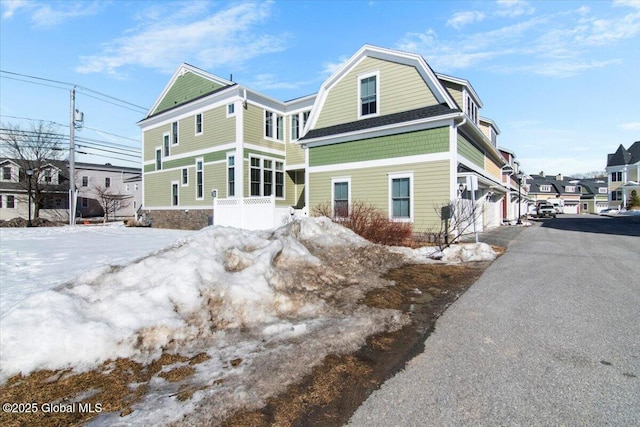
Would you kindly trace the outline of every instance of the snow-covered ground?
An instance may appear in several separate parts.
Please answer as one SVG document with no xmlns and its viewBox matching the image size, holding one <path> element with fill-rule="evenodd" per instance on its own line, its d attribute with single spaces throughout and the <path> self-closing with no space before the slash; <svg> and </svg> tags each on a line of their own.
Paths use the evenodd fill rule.
<svg viewBox="0 0 640 427">
<path fill-rule="evenodd" d="M 35 370 L 72 368 L 76 371 L 93 370 L 109 359 L 128 358 L 145 364 L 157 359 L 164 352 L 193 356 L 204 352 L 211 358 L 195 366 L 196 373 L 178 384 L 154 376 L 144 400 L 125 418 L 116 413 L 103 413 L 94 421 L 98 425 L 155 425 L 187 420 L 206 424 L 223 418 L 237 408 L 259 407 L 265 398 L 278 393 L 307 373 L 328 354 L 351 352 L 360 347 L 368 335 L 401 327 L 408 320 L 398 311 L 369 308 L 357 303 L 369 289 L 391 284 L 380 278 L 382 272 L 406 262 L 426 261 L 432 250 L 389 249 L 372 244 L 325 218 L 308 218 L 271 231 L 257 232 L 211 226 L 198 232 L 112 227 L 74 227 L 0 230 L 1 249 L 0 385 L 15 373 L 27 374 Z M 494 259 L 495 254 L 484 244 L 447 249 L 442 257 L 445 261 Z M 175 397 L 180 386 L 197 390 L 188 401 L 181 402 Z M 229 360 L 243 361 L 236 369 L 229 369 Z"/>
</svg>

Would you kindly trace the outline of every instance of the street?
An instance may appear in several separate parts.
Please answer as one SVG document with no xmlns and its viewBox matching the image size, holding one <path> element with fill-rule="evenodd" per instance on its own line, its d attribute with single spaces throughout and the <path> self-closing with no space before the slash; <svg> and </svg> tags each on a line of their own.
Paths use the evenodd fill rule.
<svg viewBox="0 0 640 427">
<path fill-rule="evenodd" d="M 435 332 L 427 339 L 424 352 L 408 363 L 407 368 L 388 381 L 359 408 L 350 421 L 352 426 L 562 425 L 598 426 L 607 425 L 627 426 L 640 425 L 640 226 L 639 217 L 613 218 L 588 215 L 560 215 L 555 219 L 544 219 L 520 232 L 511 243 L 506 253 L 491 265 L 482 276 L 437 322 Z"/>
</svg>

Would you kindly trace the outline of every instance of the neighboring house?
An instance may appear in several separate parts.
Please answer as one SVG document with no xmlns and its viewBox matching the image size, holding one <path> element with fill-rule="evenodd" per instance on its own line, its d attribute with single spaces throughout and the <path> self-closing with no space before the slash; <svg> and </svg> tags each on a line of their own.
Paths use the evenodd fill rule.
<svg viewBox="0 0 640 427">
<path fill-rule="evenodd" d="M 266 217 L 275 225 L 294 212 L 311 212 L 314 207 L 325 204 L 344 212 L 355 201 L 370 202 L 394 220 L 412 222 L 416 231 L 429 231 L 440 226 L 440 207 L 457 198 L 474 199 L 483 205 L 483 216 L 478 222 L 478 228 L 497 226 L 502 222 L 504 199 L 512 190 L 503 177 L 507 163 L 497 148 L 498 127 L 491 120 L 480 117 L 481 100 L 469 82 L 463 79 L 434 73 L 422 56 L 365 45 L 338 70 L 322 84 L 317 94 L 284 102 L 279 101 L 186 64 L 180 66 L 143 120 L 139 122 L 143 133 L 143 208 L 158 227 L 199 228 L 212 223 L 258 228 L 256 224 Z M 256 215 L 247 213 L 257 206 Z"/>
<path fill-rule="evenodd" d="M 19 217 L 28 218 L 29 214 L 29 196 L 28 192 L 29 184 L 29 178 L 26 171 L 30 169 L 34 172 L 31 177 L 32 188 L 31 211 L 32 218 L 35 214 L 36 204 L 39 211 L 39 217 L 51 220 L 65 220 L 68 216 L 68 173 L 64 162 L 54 160 L 50 160 L 37 165 L 28 162 L 15 159 L 1 158 L 0 163 L 0 219 L 5 220 Z"/>
<path fill-rule="evenodd" d="M 502 211 L 503 221 L 510 222 L 517 221 L 518 217 L 526 215 L 529 209 L 529 194 L 528 196 L 529 186 L 528 181 L 529 177 L 521 170 L 519 161 L 517 160 L 514 152 L 505 148 L 499 147 L 500 152 L 507 163 L 503 168 L 503 183 L 508 189 L 503 202 Z"/>
<path fill-rule="evenodd" d="M 580 178 L 566 177 L 561 174 L 554 176 L 546 176 L 542 171 L 540 174 L 531 176 L 532 180 L 529 194 L 534 204 L 544 202 L 552 204 L 558 208 L 560 213 L 570 214 L 587 213 L 598 213 L 607 207 L 607 183 L 605 178 Z"/>
<path fill-rule="evenodd" d="M 640 141 L 636 141 L 626 150 L 623 145 L 619 146 L 615 153 L 608 154 L 606 171 L 609 178 L 609 208 L 615 208 L 626 207 L 632 192 L 640 193 Z"/>
<path fill-rule="evenodd" d="M 115 166 L 108 163 L 104 165 L 75 162 L 75 181 L 78 194 L 76 209 L 80 217 L 99 217 L 104 216 L 103 206 L 108 205 L 108 210 L 113 209 L 109 214 L 109 219 L 128 218 L 134 217 L 140 207 L 142 199 L 142 176 L 140 168 L 135 168 Z"/>
<path fill-rule="evenodd" d="M 133 168 L 85 163 L 75 163 L 76 177 L 75 181 L 78 194 L 76 209 L 79 217 L 104 216 L 99 199 L 99 192 L 110 194 L 119 199 L 120 206 L 115 212 L 115 218 L 133 217 L 140 205 L 142 197 L 141 190 L 141 171 L 137 168 Z M 35 204 L 38 203 L 40 218 L 65 222 L 69 220 L 69 197 L 68 162 L 52 160 L 44 163 L 42 167 L 33 169 L 32 184 L 32 217 L 35 213 Z M 27 174 L 28 162 L 11 159 L 0 159 L 0 219 L 9 219 L 19 217 L 28 218 L 28 178 Z M 40 197 L 36 196 L 36 182 L 42 194 Z"/>
<path fill-rule="evenodd" d="M 579 179 L 577 185 L 581 194 L 580 199 L 581 204 L 580 213 L 598 214 L 609 206 L 608 197 L 608 183 L 606 177 L 599 177 L 601 178 Z"/>
</svg>

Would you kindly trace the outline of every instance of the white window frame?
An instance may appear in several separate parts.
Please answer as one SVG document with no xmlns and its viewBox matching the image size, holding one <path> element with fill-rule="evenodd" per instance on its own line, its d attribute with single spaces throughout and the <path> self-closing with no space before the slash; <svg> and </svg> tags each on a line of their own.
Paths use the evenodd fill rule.
<svg viewBox="0 0 640 427">
<path fill-rule="evenodd" d="M 162 161 L 163 157 L 162 155 L 163 151 L 163 147 L 156 147 L 155 152 L 154 164 L 155 168 L 156 171 L 161 170 L 162 170 Z M 160 156 L 157 156 L 159 152 Z"/>
<path fill-rule="evenodd" d="M 179 127 L 180 127 L 179 121 L 173 121 L 175 122 L 171 122 L 171 129 L 170 134 L 171 132 L 171 141 L 170 146 L 175 146 L 179 145 L 179 137 L 180 131 Z M 175 125 L 175 133 L 174 130 L 174 123 Z"/>
<path fill-rule="evenodd" d="M 105 188 L 111 188 L 111 177 L 105 177 L 105 182 L 104 180 L 105 184 Z"/>
<path fill-rule="evenodd" d="M 195 172 L 196 176 L 195 189 L 195 200 L 204 200 L 204 161 L 202 157 L 195 159 Z M 199 178 L 198 164 L 200 161 L 202 168 L 200 172 L 201 176 Z M 201 187 L 202 193 L 200 197 L 198 195 L 198 191 Z"/>
<path fill-rule="evenodd" d="M 225 109 L 226 113 L 226 118 L 234 117 L 236 115 L 235 108 L 235 103 L 229 103 L 231 104 L 227 104 Z M 233 108 L 233 111 L 229 112 L 230 108 Z"/>
<path fill-rule="evenodd" d="M 357 115 L 358 119 L 368 118 L 375 117 L 380 115 L 381 105 L 381 93 L 380 78 L 380 74 L 379 70 L 374 71 L 363 74 L 357 76 Z M 376 112 L 365 115 L 362 115 L 362 107 L 361 84 L 362 80 L 366 79 L 372 77 L 376 77 Z"/>
<path fill-rule="evenodd" d="M 574 193 L 576 192 L 576 187 L 574 186 L 566 186 L 565 188 L 565 192 L 569 192 Z"/>
<path fill-rule="evenodd" d="M 195 134 L 196 136 L 201 135 L 203 134 L 204 124 L 204 118 L 203 113 L 196 113 L 194 117 L 194 128 Z M 200 131 L 198 131 L 198 117 L 200 117 Z"/>
<path fill-rule="evenodd" d="M 286 142 L 286 128 L 285 119 L 283 115 L 278 113 L 273 110 L 265 108 L 263 116 L 263 139 L 279 142 Z M 267 136 L 267 113 L 271 113 L 271 136 Z M 280 140 L 278 137 L 279 121 L 282 125 L 281 128 L 282 134 Z"/>
<path fill-rule="evenodd" d="M 403 172 L 401 173 L 394 173 L 388 175 L 388 209 L 389 219 L 393 221 L 402 222 L 414 222 L 414 208 L 415 204 L 414 181 L 414 172 Z M 397 218 L 393 216 L 393 195 L 392 188 L 393 180 L 398 179 L 402 179 L 405 178 L 409 178 L 409 218 Z"/>
<path fill-rule="evenodd" d="M 606 187 L 598 187 L 598 193 L 601 194 L 607 194 L 608 192 L 608 188 Z"/>
<path fill-rule="evenodd" d="M 348 218 L 351 213 L 352 201 L 351 196 L 352 194 L 351 177 L 337 177 L 331 179 L 331 213 L 332 217 L 336 217 L 335 206 L 335 184 L 343 183 L 347 183 L 348 199 L 347 197 L 348 205 L 348 215 L 345 217 L 338 217 L 341 218 Z"/>
<path fill-rule="evenodd" d="M 265 168 L 264 166 L 265 160 L 271 161 L 272 167 L 269 169 L 272 173 L 272 192 L 277 201 L 286 199 L 286 190 L 285 163 L 284 159 L 270 157 L 251 154 L 249 158 L 249 197 L 262 197 L 271 196 L 271 194 L 264 194 L 264 176 Z M 253 183 L 251 173 L 251 169 L 255 169 L 257 168 L 252 166 L 252 159 L 259 159 L 259 164 L 260 180 L 258 181 L 259 185 L 259 194 L 252 194 L 252 190 L 251 186 Z M 277 187 L 277 173 L 282 173 L 283 178 L 282 189 L 282 196 L 277 196 L 276 185 Z M 282 170 L 277 169 L 277 163 L 282 163 Z"/>
<path fill-rule="evenodd" d="M 2 172 L 1 170 L 0 180 L 2 180 L 4 182 L 15 182 L 14 179 L 14 168 L 11 166 L 2 166 Z M 4 177 L 4 173 L 5 169 L 7 169 L 9 173 L 9 179 L 5 179 Z"/>
<path fill-rule="evenodd" d="M 299 139 L 300 138 L 301 122 L 301 114 L 299 113 L 297 114 L 292 114 L 290 117 L 290 135 L 291 141 L 295 141 Z M 297 125 L 297 132 L 295 132 L 296 136 L 294 138 L 294 118 Z"/>
<path fill-rule="evenodd" d="M 540 191 L 543 192 L 551 192 L 551 185 L 540 185 Z"/>
<path fill-rule="evenodd" d="M 181 167 L 181 172 L 180 179 L 181 187 L 187 187 L 189 184 L 189 168 L 187 167 L 183 167 L 182 169 Z M 184 182 L 185 174 L 185 170 L 186 172 L 186 182 Z"/>
<path fill-rule="evenodd" d="M 236 176 L 237 170 L 236 163 L 236 159 L 235 152 L 227 153 L 226 169 L 225 173 L 226 179 L 226 189 L 227 197 L 236 197 L 236 185 L 237 181 Z M 233 195 L 230 194 L 230 186 L 231 182 L 229 180 L 229 171 L 232 167 L 234 172 L 233 187 Z M 234 158 L 234 164 L 230 166 L 230 158 Z"/>
<path fill-rule="evenodd" d="M 170 192 L 170 206 L 180 206 L 180 185 L 179 181 L 171 181 Z M 175 204 L 174 202 L 174 187 L 176 192 L 175 196 L 176 202 Z"/>
<path fill-rule="evenodd" d="M 171 141 L 171 137 L 169 132 L 165 132 L 164 134 L 163 132 L 162 143 L 162 156 L 167 158 L 170 154 Z"/>
</svg>

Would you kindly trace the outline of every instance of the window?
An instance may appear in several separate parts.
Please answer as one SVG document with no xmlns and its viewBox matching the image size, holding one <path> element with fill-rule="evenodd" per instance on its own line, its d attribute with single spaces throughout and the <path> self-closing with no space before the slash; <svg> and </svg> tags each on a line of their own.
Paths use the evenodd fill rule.
<svg viewBox="0 0 640 427">
<path fill-rule="evenodd" d="M 400 174 L 396 175 L 390 175 L 389 179 L 390 183 L 390 218 L 407 221 L 412 219 L 413 217 L 412 211 L 413 209 L 411 200 L 413 192 L 412 183 L 413 178 L 412 174 Z"/>
<path fill-rule="evenodd" d="M 257 157 L 251 157 L 250 162 L 250 196 L 270 196 L 274 194 L 280 198 L 284 197 L 284 162 L 271 159 L 264 159 Z M 274 176 L 275 178 L 275 187 L 274 184 Z"/>
<path fill-rule="evenodd" d="M 158 148 L 157 150 L 156 148 L 156 170 L 161 170 L 162 168 L 162 150 Z"/>
<path fill-rule="evenodd" d="M 173 122 L 172 125 L 172 145 L 177 145 L 179 142 L 179 135 L 178 122 Z"/>
<path fill-rule="evenodd" d="M 2 179 L 5 181 L 9 181 L 11 180 L 12 172 L 11 167 L 3 167 L 2 170 Z"/>
<path fill-rule="evenodd" d="M 83 208 L 87 208 L 88 206 L 88 200 L 90 199 L 83 197 L 81 199 L 81 207 Z"/>
<path fill-rule="evenodd" d="M 195 134 L 198 135 L 202 134 L 203 130 L 203 116 L 201 113 L 195 115 Z"/>
<path fill-rule="evenodd" d="M 623 199 L 621 190 L 616 190 L 611 192 L 611 200 L 614 201 L 622 201 Z"/>
<path fill-rule="evenodd" d="M 10 209 L 14 209 L 15 207 L 15 196 L 11 195 L 8 195 L 6 196 L 7 204 L 6 208 Z"/>
<path fill-rule="evenodd" d="M 111 186 L 111 178 L 109 177 L 105 177 L 105 187 L 108 188 Z"/>
<path fill-rule="evenodd" d="M 551 185 L 540 185 L 540 191 L 543 192 L 550 192 L 551 190 Z"/>
<path fill-rule="evenodd" d="M 203 159 L 196 159 L 196 199 L 200 200 L 204 198 L 203 185 Z"/>
<path fill-rule="evenodd" d="M 232 156 L 228 156 L 227 163 L 228 161 L 228 172 L 227 176 L 228 182 L 228 187 L 227 185 L 228 190 L 227 197 L 235 196 L 235 156 L 231 155 Z"/>
<path fill-rule="evenodd" d="M 42 174 L 41 178 L 41 182 L 48 183 L 52 183 L 53 179 L 52 178 L 52 174 L 50 169 L 45 169 Z"/>
<path fill-rule="evenodd" d="M 365 116 L 375 114 L 377 113 L 377 75 L 361 78 L 359 87 L 360 93 L 360 116 Z"/>
<path fill-rule="evenodd" d="M 183 186 L 187 186 L 188 184 L 188 168 L 182 168 L 181 175 L 181 185 Z"/>
<path fill-rule="evenodd" d="M 299 118 L 298 114 L 295 114 L 291 116 L 291 140 L 297 140 L 299 137 Z"/>
<path fill-rule="evenodd" d="M 170 155 L 170 137 L 168 133 L 163 135 L 163 143 L 164 155 L 165 157 Z"/>
<path fill-rule="evenodd" d="M 179 202 L 179 194 L 178 183 L 174 181 L 171 185 L 171 205 L 174 206 L 178 206 Z"/>
<path fill-rule="evenodd" d="M 619 182 L 623 181 L 622 175 L 622 171 L 617 171 L 619 172 L 612 172 L 611 177 L 611 181 L 614 182 Z"/>
<path fill-rule="evenodd" d="M 333 215 L 337 217 L 345 218 L 349 216 L 349 194 L 350 180 L 332 180 L 332 184 L 333 186 L 332 190 L 333 194 L 332 198 L 333 200 Z"/>
<path fill-rule="evenodd" d="M 265 138 L 274 138 L 281 141 L 284 139 L 284 117 L 280 115 L 274 113 L 270 111 L 265 110 Z M 275 127 L 275 135 L 274 132 L 274 125 Z"/>
<path fill-rule="evenodd" d="M 606 187 L 599 187 L 598 189 L 598 193 L 601 194 L 607 194 L 608 191 Z"/>
<path fill-rule="evenodd" d="M 261 182 L 260 178 L 261 172 L 261 158 L 251 157 L 250 164 L 251 165 L 250 172 L 250 196 L 260 196 L 260 186 Z"/>
<path fill-rule="evenodd" d="M 566 192 L 572 192 L 572 193 L 576 191 L 576 187 L 574 186 L 566 186 L 565 189 Z"/>
<path fill-rule="evenodd" d="M 234 116 L 235 114 L 235 105 L 233 104 L 228 104 L 227 107 L 227 117 Z"/>
<path fill-rule="evenodd" d="M 265 137 L 270 138 L 274 137 L 273 136 L 273 113 L 269 111 L 265 111 Z"/>
<path fill-rule="evenodd" d="M 588 211 L 588 205 L 587 203 L 583 203 L 583 209 L 585 212 Z"/>
<path fill-rule="evenodd" d="M 88 185 L 88 176 L 83 176 L 82 179 L 82 185 L 83 187 L 87 187 Z"/>
<path fill-rule="evenodd" d="M 307 111 L 302 113 L 302 125 L 303 129 L 305 127 L 309 117 L 310 113 L 310 111 Z"/>
<path fill-rule="evenodd" d="M 284 163 L 279 161 L 275 161 L 276 169 L 276 173 L 275 171 L 276 179 L 275 196 L 280 198 L 284 197 Z"/>
</svg>

